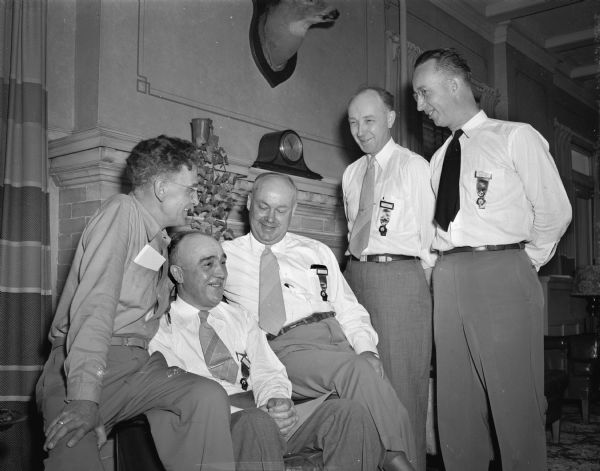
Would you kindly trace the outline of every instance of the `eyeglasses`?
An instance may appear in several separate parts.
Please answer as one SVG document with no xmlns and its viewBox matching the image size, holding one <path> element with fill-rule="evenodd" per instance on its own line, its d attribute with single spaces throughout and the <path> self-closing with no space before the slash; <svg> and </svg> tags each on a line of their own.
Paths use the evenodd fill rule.
<svg viewBox="0 0 600 471">
<path fill-rule="evenodd" d="M 413 94 L 413 96 L 414 100 L 418 102 L 419 100 L 419 98 L 425 99 L 428 97 L 429 91 L 426 89 L 417 89 Z"/>
<path fill-rule="evenodd" d="M 196 197 L 198 196 L 198 192 L 200 189 L 198 185 L 192 186 L 185 185 L 169 180 L 163 180 L 167 183 L 173 184 L 180 187 L 186 188 L 188 189 L 190 193 L 190 197 Z"/>
</svg>

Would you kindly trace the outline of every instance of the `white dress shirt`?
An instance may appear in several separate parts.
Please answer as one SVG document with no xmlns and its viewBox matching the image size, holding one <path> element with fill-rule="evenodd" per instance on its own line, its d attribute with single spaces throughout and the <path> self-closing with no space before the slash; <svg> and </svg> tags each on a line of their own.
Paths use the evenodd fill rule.
<svg viewBox="0 0 600 471">
<path fill-rule="evenodd" d="M 285 326 L 317 312 L 334 311 L 343 331 L 354 350 L 359 354 L 365 351 L 377 352 L 378 337 L 371 324 L 369 315 L 363 306 L 359 304 L 354 294 L 340 271 L 338 262 L 333 253 L 327 246 L 319 241 L 288 232 L 281 241 L 271 246 L 280 266 L 280 275 L 286 314 Z M 227 256 L 228 278 L 225 287 L 225 296 L 230 300 L 243 306 L 258 320 L 259 280 L 260 257 L 265 247 L 250 234 L 223 243 L 223 248 Z M 323 264 L 328 268 L 327 283 L 328 301 L 323 301 L 320 294 L 321 290 L 319 279 L 315 270 L 310 268 L 312 264 Z"/>
<path fill-rule="evenodd" d="M 210 311 L 207 321 L 214 329 L 228 349 L 235 361 L 240 365 L 241 355 L 246 354 L 251 363 L 248 381 L 248 390 L 252 389 L 257 407 L 264 405 L 270 397 L 291 398 L 291 385 L 284 367 L 269 346 L 265 335 L 256 322 L 242 307 L 222 302 Z M 214 377 L 207 368 L 199 338 L 200 319 L 198 314 L 199 310 L 178 297 L 171 305 L 169 316 L 163 315 L 160 320 L 159 330 L 150 342 L 149 352 L 159 351 L 163 354 L 169 366 L 175 366 L 187 371 L 216 381 L 231 395 L 243 392 L 240 382 L 242 377 L 240 368 L 235 384 Z"/>
<path fill-rule="evenodd" d="M 432 267 L 435 263 L 436 255 L 430 250 L 435 228 L 433 222 L 435 201 L 430 182 L 430 171 L 428 162 L 421 156 L 397 144 L 391 138 L 375 157 L 375 190 L 374 201 L 376 205 L 372 215 L 368 245 L 362 255 L 375 254 L 390 254 L 418 256 L 424 268 Z M 362 184 L 368 163 L 368 156 L 367 154 L 347 167 L 342 178 L 345 211 L 348 223 L 348 236 L 350 236 L 358 211 Z M 378 230 L 382 224 L 382 218 L 387 230 L 385 237 Z"/>
<path fill-rule="evenodd" d="M 480 111 L 463 126 L 464 135 L 460 137 L 461 151 L 460 194 L 460 210 L 446 232 L 438 226 L 432 247 L 437 250 L 447 250 L 459 246 L 474 246 L 504 244 L 526 241 L 526 251 L 537 270 L 553 256 L 559 240 L 571 221 L 571 207 L 547 142 L 534 128 L 527 124 L 497 120 L 488 118 L 484 111 Z M 450 136 L 442 147 L 436 151 L 431 161 L 432 186 L 437 193 L 446 148 L 450 141 Z M 477 204 L 477 176 L 488 179 L 484 208 Z"/>
</svg>

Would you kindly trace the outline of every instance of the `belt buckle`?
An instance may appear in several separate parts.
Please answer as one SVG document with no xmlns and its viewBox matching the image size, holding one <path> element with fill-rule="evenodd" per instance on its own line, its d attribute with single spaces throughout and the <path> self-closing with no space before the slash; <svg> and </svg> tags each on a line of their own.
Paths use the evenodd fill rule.
<svg viewBox="0 0 600 471">
<path fill-rule="evenodd" d="M 390 257 L 386 255 L 377 255 L 376 258 L 376 263 L 385 263 L 390 261 Z"/>
</svg>

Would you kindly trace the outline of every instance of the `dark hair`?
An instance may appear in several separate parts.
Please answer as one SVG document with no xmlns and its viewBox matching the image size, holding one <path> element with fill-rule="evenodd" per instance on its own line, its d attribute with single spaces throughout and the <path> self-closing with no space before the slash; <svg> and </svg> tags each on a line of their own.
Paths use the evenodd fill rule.
<svg viewBox="0 0 600 471">
<path fill-rule="evenodd" d="M 384 104 L 389 111 L 394 111 L 394 96 L 388 91 L 383 88 L 375 86 L 361 86 L 356 92 L 350 99 L 347 104 L 349 104 L 359 95 L 364 92 L 368 91 L 372 91 L 378 94 Z"/>
<path fill-rule="evenodd" d="M 133 148 L 126 162 L 126 175 L 135 189 L 152 181 L 155 177 L 166 174 L 177 173 L 184 165 L 190 170 L 201 162 L 201 157 L 194 144 L 189 141 L 178 138 L 161 135 L 157 137 L 141 141 Z"/>
<path fill-rule="evenodd" d="M 429 60 L 436 60 L 435 68 L 451 75 L 457 75 L 463 78 L 467 83 L 471 83 L 471 70 L 465 59 L 453 48 L 447 48 L 443 49 L 437 49 L 425 51 L 416 59 L 414 67 L 415 68 Z"/>
</svg>

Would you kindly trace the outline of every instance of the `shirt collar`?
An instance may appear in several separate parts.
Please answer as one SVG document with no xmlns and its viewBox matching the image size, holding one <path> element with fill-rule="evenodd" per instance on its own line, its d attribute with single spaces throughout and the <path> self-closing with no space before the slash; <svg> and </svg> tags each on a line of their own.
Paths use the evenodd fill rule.
<svg viewBox="0 0 600 471">
<path fill-rule="evenodd" d="M 199 309 L 193 306 L 178 296 L 171 304 L 171 308 L 169 312 L 171 324 L 182 327 L 188 326 L 198 318 Z"/>
<path fill-rule="evenodd" d="M 481 125 L 487 118 L 486 113 L 482 110 L 477 113 L 461 127 L 466 137 L 470 138 L 471 131 Z"/>
<path fill-rule="evenodd" d="M 261 253 L 264 251 L 265 245 L 260 242 L 255 238 L 251 232 L 249 234 L 250 241 L 250 245 L 252 252 L 257 253 Z M 287 237 L 287 232 L 280 241 L 275 244 L 271 245 L 271 248 L 281 252 L 285 250 L 286 241 Z"/>
<path fill-rule="evenodd" d="M 150 241 L 154 239 L 160 235 L 168 247 L 170 240 L 165 229 L 161 227 L 157 221 L 139 200 L 135 196 L 132 191 L 129 195 L 140 213 L 142 217 L 144 224 L 148 240 Z"/>
<path fill-rule="evenodd" d="M 384 168 L 391 157 L 395 149 L 395 141 L 391 137 L 381 150 L 371 158 L 375 158 L 375 161 L 379 164 L 381 168 Z"/>
</svg>

